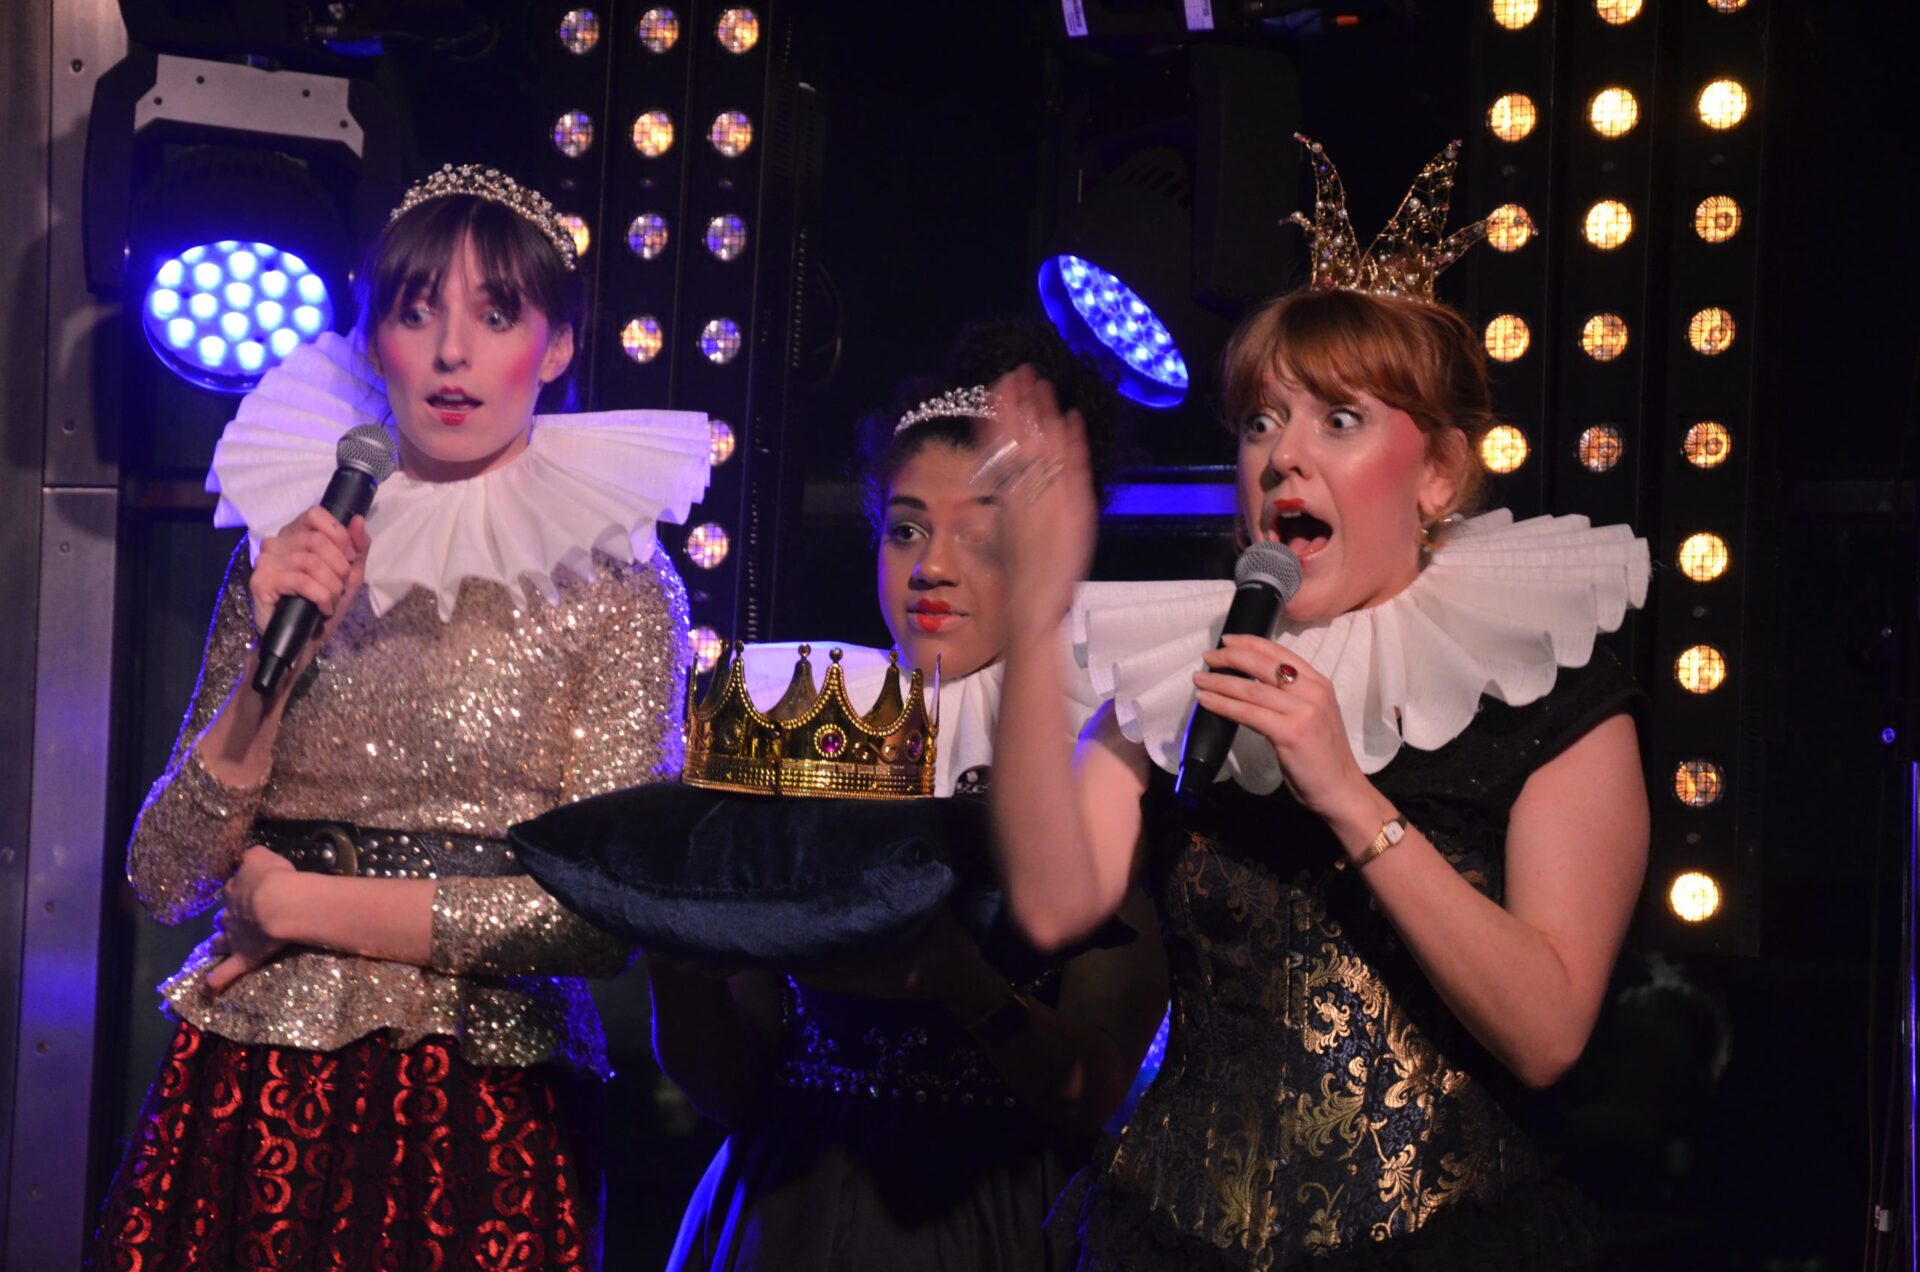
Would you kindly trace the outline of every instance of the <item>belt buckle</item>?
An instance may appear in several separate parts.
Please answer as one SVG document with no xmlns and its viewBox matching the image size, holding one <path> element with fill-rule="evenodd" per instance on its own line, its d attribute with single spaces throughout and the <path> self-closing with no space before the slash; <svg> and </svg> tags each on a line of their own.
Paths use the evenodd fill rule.
<svg viewBox="0 0 1920 1272">
<path fill-rule="evenodd" d="M 335 864 L 332 873 L 338 875 L 353 876 L 358 874 L 358 849 L 354 839 L 342 825 L 328 823 L 319 827 L 313 833 L 314 837 L 326 840 L 335 849 Z"/>
</svg>

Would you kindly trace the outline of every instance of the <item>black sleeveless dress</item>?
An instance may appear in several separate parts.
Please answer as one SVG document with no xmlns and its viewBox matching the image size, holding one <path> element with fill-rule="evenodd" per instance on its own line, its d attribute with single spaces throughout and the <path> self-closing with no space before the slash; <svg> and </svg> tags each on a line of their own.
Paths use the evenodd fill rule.
<svg viewBox="0 0 1920 1272">
<path fill-rule="evenodd" d="M 1589 1267 L 1594 1257 L 1592 1216 L 1583 1200 L 1557 1177 L 1522 1127 L 1523 1089 L 1451 1016 L 1352 870 L 1335 870 L 1343 853 L 1326 825 L 1282 789 L 1264 798 L 1223 782 L 1192 812 L 1173 802 L 1170 777 L 1156 770 L 1143 810 L 1150 849 L 1148 873 L 1164 927 L 1172 981 L 1172 1024 L 1165 1064 L 1122 1136 L 1055 1215 L 1055 1228 L 1080 1221 L 1082 1269 L 1469 1269 Z M 1586 668 L 1564 670 L 1550 695 L 1519 709 L 1485 699 L 1469 728 L 1439 751 L 1404 749 L 1372 780 L 1474 886 L 1497 901 L 1504 896 L 1504 843 L 1509 812 L 1528 776 L 1606 718 L 1632 707 L 1639 694 L 1613 656 L 1599 651 Z"/>
<path fill-rule="evenodd" d="M 783 1017 L 776 1058 L 775 1090 L 755 1119 L 735 1132 L 720 1149 L 688 1204 L 667 1272 L 866 1272 L 871 1268 L 923 1272 L 1049 1272 L 1071 1258 L 1071 1247 L 1047 1229 L 1047 1214 L 1074 1172 L 1088 1162 L 1092 1139 L 1065 1136 L 1016 1099 L 980 1048 L 942 1005 L 926 1001 L 878 999 L 830 992 L 787 979 L 782 992 Z M 1015 955 L 975 930 L 990 961 L 1032 997 L 1056 1006 L 1065 960 Z M 983 765 L 959 775 L 954 805 L 985 795 L 989 772 Z"/>
</svg>

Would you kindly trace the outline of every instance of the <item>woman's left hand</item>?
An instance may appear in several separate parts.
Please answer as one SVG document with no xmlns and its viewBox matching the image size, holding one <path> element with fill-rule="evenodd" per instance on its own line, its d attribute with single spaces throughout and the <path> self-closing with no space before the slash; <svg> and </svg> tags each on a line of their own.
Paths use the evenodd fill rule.
<svg viewBox="0 0 1920 1272">
<path fill-rule="evenodd" d="M 1194 674 L 1200 706 L 1261 734 L 1270 741 L 1289 787 L 1298 801 L 1339 830 L 1344 822 L 1359 826 L 1378 822 L 1374 814 L 1385 800 L 1360 769 L 1354 758 L 1332 684 L 1295 652 L 1263 637 L 1227 634 L 1222 648 L 1203 655 L 1209 670 Z M 1243 675 L 1223 674 L 1230 669 Z"/>
<path fill-rule="evenodd" d="M 239 978 L 258 969 L 288 944 L 287 940 L 274 934 L 288 905 L 293 903 L 300 873 L 287 859 L 262 846 L 254 845 L 243 852 L 240 867 L 224 886 L 226 904 L 217 917 L 213 950 L 225 956 L 207 973 L 207 989 L 216 996 Z"/>
<path fill-rule="evenodd" d="M 906 951 L 893 955 L 794 974 L 804 984 L 835 993 L 885 999 L 914 998 L 942 998 L 949 982 L 974 964 L 983 962 L 975 942 L 949 911 L 943 906 Z"/>
</svg>

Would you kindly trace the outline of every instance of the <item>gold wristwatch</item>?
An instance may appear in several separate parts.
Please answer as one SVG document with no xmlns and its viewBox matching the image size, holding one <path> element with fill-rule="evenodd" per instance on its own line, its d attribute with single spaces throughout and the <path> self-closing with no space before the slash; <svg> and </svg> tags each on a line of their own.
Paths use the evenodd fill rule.
<svg viewBox="0 0 1920 1272">
<path fill-rule="evenodd" d="M 1363 852 L 1353 859 L 1353 864 L 1356 869 L 1367 864 L 1401 841 L 1410 827 L 1404 817 L 1397 815 L 1385 821 L 1378 833 Z"/>
</svg>

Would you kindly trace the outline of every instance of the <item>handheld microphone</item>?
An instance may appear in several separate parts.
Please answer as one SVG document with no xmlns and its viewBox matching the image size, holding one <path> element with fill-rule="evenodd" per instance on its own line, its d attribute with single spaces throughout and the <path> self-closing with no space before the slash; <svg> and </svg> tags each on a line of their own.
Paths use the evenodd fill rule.
<svg viewBox="0 0 1920 1272">
<path fill-rule="evenodd" d="M 381 424 L 360 424 L 343 435 L 336 448 L 337 469 L 318 505 L 343 525 L 369 510 L 377 484 L 393 473 L 399 464 L 390 435 Z M 258 667 L 251 683 L 262 695 L 272 692 L 299 651 L 311 640 L 322 616 L 317 606 L 305 597 L 287 594 L 276 602 L 274 613 L 260 641 Z"/>
<path fill-rule="evenodd" d="M 1280 543 L 1255 543 L 1242 552 L 1235 565 L 1236 590 L 1222 629 L 1222 637 L 1229 635 L 1268 635 L 1283 608 L 1298 591 L 1302 581 L 1301 565 L 1295 553 Z M 1175 785 L 1175 794 L 1184 801 L 1193 802 L 1214 780 L 1226 758 L 1240 725 L 1196 704 L 1185 735 L 1180 766 Z M 1222 674 L 1239 675 L 1244 673 L 1222 669 Z"/>
</svg>

